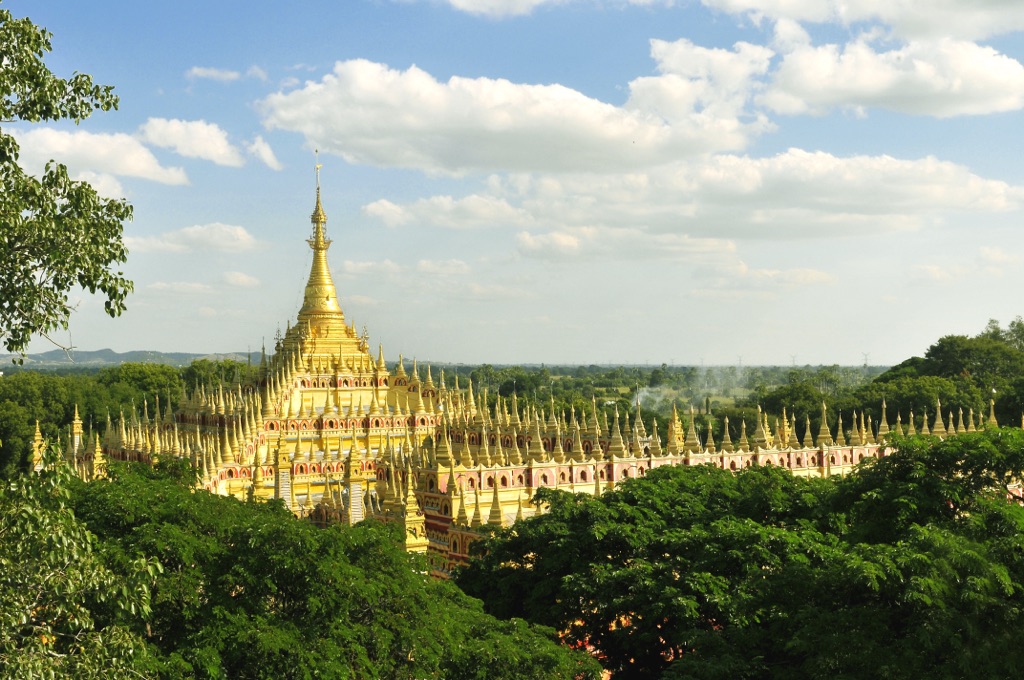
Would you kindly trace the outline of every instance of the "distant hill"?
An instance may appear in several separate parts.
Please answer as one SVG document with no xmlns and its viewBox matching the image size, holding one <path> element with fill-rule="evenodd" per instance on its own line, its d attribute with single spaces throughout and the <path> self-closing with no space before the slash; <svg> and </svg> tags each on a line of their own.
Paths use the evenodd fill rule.
<svg viewBox="0 0 1024 680">
<path fill-rule="evenodd" d="M 124 363 L 157 363 L 175 366 L 186 366 L 196 359 L 222 360 L 229 359 L 241 362 L 247 361 L 247 354 L 242 352 L 213 354 L 204 354 L 177 352 L 165 352 L 138 350 L 120 353 L 109 349 L 90 351 L 75 350 L 69 354 L 58 348 L 42 353 L 26 355 L 23 367 L 40 369 L 51 368 L 67 368 L 76 366 L 87 367 L 99 367 L 116 365 Z M 0 365 L 9 365 L 16 355 L 0 355 Z M 259 353 L 253 353 L 249 355 L 251 361 L 258 363 L 260 359 Z"/>
</svg>

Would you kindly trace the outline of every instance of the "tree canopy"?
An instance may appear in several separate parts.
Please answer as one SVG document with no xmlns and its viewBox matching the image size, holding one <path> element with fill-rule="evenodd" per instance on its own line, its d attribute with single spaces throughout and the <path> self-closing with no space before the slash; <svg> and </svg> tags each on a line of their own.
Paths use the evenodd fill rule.
<svg viewBox="0 0 1024 680">
<path fill-rule="evenodd" d="M 122 223 L 131 218 L 132 208 L 126 201 L 103 198 L 87 183 L 70 179 L 66 166 L 50 160 L 40 178 L 25 172 L 18 163 L 20 148 L 14 136 L 0 126 L 0 337 L 8 351 L 23 354 L 33 335 L 47 336 L 59 329 L 67 329 L 72 308 L 68 293 L 75 287 L 105 296 L 105 311 L 113 317 L 121 314 L 132 285 L 117 268 L 128 256 L 122 237 Z M 90 76 L 78 72 L 66 79 L 54 75 L 42 60 L 51 49 L 51 34 L 25 18 L 14 18 L 8 10 L 0 10 L 0 125 L 18 122 L 29 123 L 67 119 L 78 123 L 96 110 L 111 110 L 119 103 L 110 86 L 95 85 Z"/>
<path fill-rule="evenodd" d="M 517 616 L 561 630 L 571 642 L 592 646 L 615 677 L 720 678 L 1011 677 L 1024 659 L 1015 641 L 1024 622 L 1024 508 L 1008 495 L 1008 486 L 1024 474 L 1024 432 L 1005 429 L 939 440 L 922 438 L 899 439 L 892 454 L 840 479 L 806 480 L 769 466 L 733 473 L 708 466 L 658 468 L 598 498 L 543 490 L 538 494 L 547 511 L 500 531 L 479 544 L 483 554 L 458 576 L 458 583 L 497 616 Z"/>
<path fill-rule="evenodd" d="M 404 552 L 394 527 L 367 520 L 353 527 L 335 526 L 323 530 L 296 518 L 279 503 L 247 503 L 194 490 L 191 468 L 171 461 L 154 469 L 141 465 L 111 467 L 109 479 L 74 485 L 74 512 L 99 539 L 105 560 L 118 571 L 138 556 L 158 560 L 163 568 L 152 589 L 152 612 L 135 620 L 129 631 L 145 639 L 154 664 L 147 671 L 163 677 L 238 678 L 398 678 L 421 677 L 476 678 L 597 678 L 601 669 L 588 655 L 559 646 L 552 631 L 517 621 L 496 620 L 452 584 L 431 579 L 419 559 Z"/>
<path fill-rule="evenodd" d="M 120 569 L 111 569 L 97 552 L 97 539 L 74 514 L 68 504 L 71 473 L 56 452 L 50 450 L 43 473 L 19 476 L 0 488 L 0 678 L 61 677 L 92 678 L 137 677 L 136 670 L 146 664 L 148 653 L 141 635 L 130 630 L 130 620 L 148 615 L 151 583 L 159 567 L 155 560 L 126 557 Z"/>
</svg>

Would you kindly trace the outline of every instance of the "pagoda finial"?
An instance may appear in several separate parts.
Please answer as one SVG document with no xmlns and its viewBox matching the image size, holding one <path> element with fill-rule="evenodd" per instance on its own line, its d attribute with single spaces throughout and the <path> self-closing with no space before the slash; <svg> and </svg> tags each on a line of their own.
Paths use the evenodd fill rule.
<svg viewBox="0 0 1024 680">
<path fill-rule="evenodd" d="M 316 163 L 316 196 L 315 207 L 311 217 L 313 228 L 312 235 L 307 241 L 313 252 L 313 260 L 304 296 L 303 305 L 299 315 L 299 321 L 308 323 L 311 319 L 325 315 L 343 317 L 327 261 L 326 254 L 331 242 L 326 236 L 325 227 L 327 218 L 321 202 L 319 175 L 321 164 Z"/>
</svg>

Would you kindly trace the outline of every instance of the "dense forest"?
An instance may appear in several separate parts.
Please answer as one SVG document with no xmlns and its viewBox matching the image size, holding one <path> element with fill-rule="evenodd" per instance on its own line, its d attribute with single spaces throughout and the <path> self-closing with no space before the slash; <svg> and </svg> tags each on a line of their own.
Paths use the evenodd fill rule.
<svg viewBox="0 0 1024 680">
<path fill-rule="evenodd" d="M 420 678 L 599 678 L 600 666 L 588 655 L 558 644 L 555 631 L 516 620 L 499 620 L 483 612 L 480 604 L 450 583 L 429 578 L 421 557 L 405 553 L 393 527 L 368 520 L 350 528 L 339 525 L 323 529 L 294 517 L 280 502 L 247 503 L 194 490 L 194 472 L 179 460 L 156 466 L 111 464 L 107 478 L 84 484 L 73 475 L 55 451 L 43 473 L 20 475 L 0 491 L 0 678 L 70 677 L 79 678 Z"/>
<path fill-rule="evenodd" d="M 764 678 L 1007 678 L 1016 676 L 1024 657 L 1017 640 L 1024 625 L 1024 509 L 1017 494 L 1024 471 L 1024 431 L 994 428 L 940 440 L 928 437 L 897 438 L 888 456 L 864 464 L 851 476 L 809 480 L 772 466 L 748 468 L 736 473 L 709 466 L 660 467 L 598 497 L 545 489 L 537 493 L 546 510 L 474 544 L 479 556 L 456 577 L 460 586 L 498 617 L 519 617 L 563 631 L 568 643 L 588 646 L 615 678 L 685 678 L 724 680 Z"/>
<path fill-rule="evenodd" d="M 199 361 L 183 369 L 151 364 L 128 364 L 96 371 L 11 371 L 0 379 L 0 421 L 6 481 L 0 493 L 0 676 L 149 677 L 598 678 L 603 668 L 617 678 L 962 677 L 1005 677 L 1020 664 L 1014 641 L 1024 607 L 1024 509 L 1016 500 L 1024 468 L 1024 433 L 1019 429 L 993 429 L 949 439 L 895 437 L 889 455 L 844 478 L 802 479 L 776 468 L 751 468 L 736 474 L 708 467 L 660 468 L 598 497 L 543 490 L 537 496 L 545 511 L 477 541 L 478 557 L 451 583 L 429 579 L 419 557 L 403 553 L 391 526 L 372 521 L 323 529 L 294 518 L 279 502 L 243 502 L 194 490 L 194 471 L 180 460 L 156 466 L 112 464 L 106 479 L 84 484 L 69 472 L 55 448 L 42 474 L 21 474 L 35 421 L 57 442 L 76 409 L 90 428 L 123 414 L 165 412 L 195 386 L 243 383 L 257 377 L 252 366 L 230 361 Z M 448 388 L 469 386 L 492 403 L 515 394 L 520 404 L 563 412 L 618 409 L 663 426 L 673 407 L 715 425 L 785 408 L 816 427 L 823 400 L 835 411 L 878 413 L 883 399 L 892 413 L 923 415 L 932 403 L 982 412 L 992 396 L 1003 424 L 1017 424 L 1024 394 L 1024 324 L 1018 319 L 1004 329 L 994 322 L 976 336 L 948 336 L 896 367 L 547 367 L 441 366 Z"/>
</svg>

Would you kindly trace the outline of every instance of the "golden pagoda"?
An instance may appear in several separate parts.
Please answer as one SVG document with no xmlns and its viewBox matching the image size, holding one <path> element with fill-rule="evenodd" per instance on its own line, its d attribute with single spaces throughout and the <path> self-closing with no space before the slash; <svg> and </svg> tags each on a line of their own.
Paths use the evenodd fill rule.
<svg viewBox="0 0 1024 680">
<path fill-rule="evenodd" d="M 318 174 L 309 245 L 312 261 L 300 311 L 268 356 L 264 350 L 257 382 L 247 385 L 204 384 L 179 400 L 177 412 L 149 417 L 146 403 L 140 420 L 134 407 L 108 430 L 94 458 L 153 461 L 162 456 L 186 457 L 197 471 L 202 489 L 249 500 L 279 498 L 297 515 L 323 525 L 335 522 L 354 523 L 371 516 L 402 525 L 406 549 L 427 554 L 432 575 L 443 577 L 467 558 L 483 527 L 502 526 L 544 511 L 533 502 L 540 487 L 599 494 L 661 466 L 709 464 L 735 470 L 754 465 L 779 465 L 805 477 L 846 473 L 862 459 L 884 455 L 885 444 L 868 434 L 847 446 L 840 425 L 834 442 L 827 423 L 824 403 L 817 441 L 812 438 L 809 423 L 799 440 L 794 419 L 783 417 L 772 432 L 767 414 L 759 412 L 754 444 L 750 446 L 743 421 L 737 445 L 730 437 L 727 418 L 720 447 L 709 429 L 704 443 L 697 434 L 692 407 L 685 430 L 674 405 L 665 446 L 646 430 L 641 414 L 621 428 L 617 410 L 612 423 L 600 420 L 596 403 L 580 418 L 529 407 L 521 409 L 514 394 L 510 403 L 455 386 L 446 388 L 443 373 L 435 386 L 429 365 L 424 380 L 415 361 L 408 373 L 401 358 L 389 369 L 381 346 L 372 354 L 367 335 L 346 319 L 328 266 L 329 239 Z M 888 429 L 883 410 L 879 434 Z"/>
</svg>

